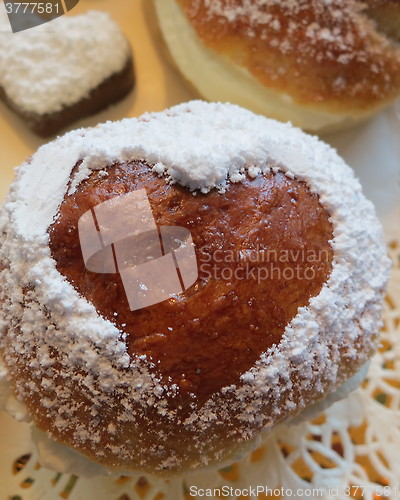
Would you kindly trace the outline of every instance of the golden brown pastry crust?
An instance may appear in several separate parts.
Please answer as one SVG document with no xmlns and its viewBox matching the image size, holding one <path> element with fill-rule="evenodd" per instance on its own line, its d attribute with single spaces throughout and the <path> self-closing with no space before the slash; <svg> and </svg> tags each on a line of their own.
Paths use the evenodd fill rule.
<svg viewBox="0 0 400 500">
<path fill-rule="evenodd" d="M 296 2 L 291 0 L 262 2 L 237 0 L 210 2 L 203 0 L 176 0 L 184 10 L 188 19 L 205 45 L 230 59 L 236 64 L 245 68 L 268 88 L 289 94 L 299 103 L 334 112 L 353 110 L 359 112 L 380 107 L 394 99 L 400 92 L 400 48 L 377 30 L 374 22 L 367 17 L 360 2 L 352 0 L 336 0 L 328 3 L 315 0 Z M 391 2 L 390 8 L 399 10 L 399 5 Z"/>
<path fill-rule="evenodd" d="M 317 195 L 311 194 L 305 185 L 280 173 L 261 176 L 232 185 L 224 195 L 216 191 L 195 197 L 185 188 L 168 184 L 153 173 L 151 167 L 142 162 L 111 166 L 105 179 L 95 171 L 79 188 L 77 192 L 65 198 L 56 221 L 50 228 L 50 247 L 58 269 L 81 294 L 94 304 L 99 313 L 127 334 L 128 352 L 133 356 L 147 355 L 155 364 L 164 381 L 177 384 L 190 404 L 193 393 L 201 405 L 222 387 L 240 383 L 240 376 L 252 367 L 261 354 L 280 341 L 284 328 L 296 314 L 299 307 L 305 306 L 311 296 L 317 295 L 330 274 L 333 254 L 329 242 L 333 237 L 329 216 L 319 203 Z M 116 195 L 146 188 L 156 222 L 160 226 L 181 226 L 189 229 L 196 249 L 199 274 L 196 284 L 175 298 L 132 312 L 129 307 L 119 274 L 96 274 L 85 269 L 79 242 L 78 219 L 88 210 Z M 257 271 L 262 269 L 270 275 L 257 281 Z M 233 273 L 238 270 L 237 279 Z"/>
</svg>

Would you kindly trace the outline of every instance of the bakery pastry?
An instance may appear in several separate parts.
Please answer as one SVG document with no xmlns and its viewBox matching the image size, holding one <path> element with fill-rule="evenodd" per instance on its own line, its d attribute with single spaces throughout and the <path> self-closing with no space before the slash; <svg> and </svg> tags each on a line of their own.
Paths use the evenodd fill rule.
<svg viewBox="0 0 400 500">
<path fill-rule="evenodd" d="M 399 2 L 382 0 L 370 0 L 362 3 L 352 0 L 324 2 L 317 0 L 294 1 L 256 0 L 154 0 L 159 26 L 173 60 L 184 76 L 204 98 L 214 101 L 230 101 L 272 118 L 288 121 L 309 131 L 322 132 L 346 127 L 368 118 L 394 100 L 400 93 L 400 49 L 392 36 L 398 33 L 397 19 L 400 14 Z"/>
<path fill-rule="evenodd" d="M 116 23 L 104 12 L 91 11 L 79 16 L 66 16 L 21 33 L 10 34 L 5 31 L 0 34 L 1 51 L 0 56 L 0 97 L 6 105 L 20 116 L 29 128 L 39 135 L 44 137 L 52 135 L 77 120 L 95 113 L 126 96 L 134 85 L 134 71 L 131 51 L 127 40 Z"/>
<path fill-rule="evenodd" d="M 228 462 L 255 444 L 262 434 L 328 396 L 363 367 L 377 347 L 383 296 L 389 265 L 381 230 L 372 204 L 365 199 L 352 171 L 329 146 L 289 125 L 270 120 L 233 105 L 195 101 L 161 112 L 71 132 L 43 147 L 20 167 L 1 214 L 1 330 L 0 350 L 13 392 L 41 431 L 106 468 L 164 474 L 177 473 Z"/>
</svg>

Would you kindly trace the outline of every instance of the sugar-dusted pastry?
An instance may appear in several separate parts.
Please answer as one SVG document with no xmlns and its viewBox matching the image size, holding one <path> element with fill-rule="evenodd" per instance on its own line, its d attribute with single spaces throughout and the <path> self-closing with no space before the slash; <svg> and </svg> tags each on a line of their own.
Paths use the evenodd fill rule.
<svg viewBox="0 0 400 500">
<path fill-rule="evenodd" d="M 1 351 L 10 391 L 26 408 L 26 414 L 49 442 L 40 445 L 48 450 L 51 443 L 58 443 L 104 469 L 171 474 L 227 463 L 256 444 L 265 432 L 331 396 L 363 368 L 379 344 L 380 317 L 389 264 L 381 229 L 372 204 L 366 200 L 352 171 L 331 147 L 289 125 L 270 120 L 233 105 L 194 101 L 157 113 L 74 131 L 42 147 L 20 167 L 1 214 Z"/>
<path fill-rule="evenodd" d="M 134 71 L 131 51 L 128 41 L 116 23 L 104 12 L 90 11 L 85 14 L 77 16 L 64 16 L 44 25 L 19 33 L 9 33 L 0 29 L 0 97 L 6 105 L 18 114 L 30 129 L 40 136 L 50 136 L 77 120 L 95 113 L 125 97 L 134 86 Z"/>
<path fill-rule="evenodd" d="M 400 93 L 400 49 L 398 45 L 400 6 L 399 2 L 386 0 L 368 0 L 362 3 L 354 0 L 323 1 L 319 0 L 154 0 L 159 25 L 172 58 L 184 76 L 204 98 L 214 101 L 230 101 L 272 118 L 288 121 L 309 131 L 325 131 L 350 126 L 371 116 L 392 102 Z"/>
</svg>

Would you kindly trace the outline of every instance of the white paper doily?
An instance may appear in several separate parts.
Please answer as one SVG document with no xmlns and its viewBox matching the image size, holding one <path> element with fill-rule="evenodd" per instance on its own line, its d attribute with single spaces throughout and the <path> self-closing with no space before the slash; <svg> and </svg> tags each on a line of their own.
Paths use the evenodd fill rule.
<svg viewBox="0 0 400 500">
<path fill-rule="evenodd" d="M 393 267 L 384 313 L 385 328 L 382 334 L 382 348 L 372 361 L 368 377 L 362 388 L 324 412 L 313 422 L 290 426 L 283 426 L 266 439 L 262 446 L 243 460 L 218 472 L 202 472 L 166 481 L 147 476 L 115 479 L 110 478 L 84 479 L 69 475 L 61 475 L 39 466 L 36 454 L 31 444 L 29 425 L 15 422 L 3 412 L 0 417 L 0 500 L 7 500 L 182 500 L 195 497 L 200 489 L 221 488 L 222 498 L 246 498 L 268 498 L 264 496 L 248 495 L 250 487 L 267 487 L 271 489 L 269 498 L 309 498 L 340 499 L 353 498 L 369 500 L 400 498 L 400 241 L 395 241 L 390 245 Z"/>
</svg>

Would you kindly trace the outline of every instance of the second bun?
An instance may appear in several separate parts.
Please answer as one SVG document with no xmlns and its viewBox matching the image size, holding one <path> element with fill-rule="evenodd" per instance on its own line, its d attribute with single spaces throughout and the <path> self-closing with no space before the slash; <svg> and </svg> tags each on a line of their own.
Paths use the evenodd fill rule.
<svg viewBox="0 0 400 500">
<path fill-rule="evenodd" d="M 374 0 L 362 3 L 354 0 L 334 0 L 329 2 L 318 0 L 266 0 L 154 0 L 159 26 L 173 60 L 184 76 L 203 97 L 212 101 L 232 102 L 272 118 L 290 122 L 310 132 L 324 132 L 351 126 L 372 116 L 400 95 L 400 49 L 395 39 L 399 34 L 396 23 L 400 15 L 400 3 Z"/>
</svg>

